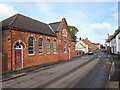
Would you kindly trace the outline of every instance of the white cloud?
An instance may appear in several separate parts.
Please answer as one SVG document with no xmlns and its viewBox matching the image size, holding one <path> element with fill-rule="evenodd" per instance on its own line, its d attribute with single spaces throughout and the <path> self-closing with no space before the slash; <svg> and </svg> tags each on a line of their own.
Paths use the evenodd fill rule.
<svg viewBox="0 0 120 90">
<path fill-rule="evenodd" d="M 17 13 L 12 6 L 5 4 L 0 4 L 0 21 L 13 15 Z"/>
<path fill-rule="evenodd" d="M 91 24 L 91 28 L 99 35 L 105 34 L 104 35 L 111 32 L 112 30 L 113 32 L 112 25 L 111 24 L 106 22 L 101 22 L 103 23 L 97 23 Z"/>
<path fill-rule="evenodd" d="M 82 12 L 78 12 L 76 13 L 79 18 L 84 18 L 85 16 L 86 15 Z"/>
</svg>

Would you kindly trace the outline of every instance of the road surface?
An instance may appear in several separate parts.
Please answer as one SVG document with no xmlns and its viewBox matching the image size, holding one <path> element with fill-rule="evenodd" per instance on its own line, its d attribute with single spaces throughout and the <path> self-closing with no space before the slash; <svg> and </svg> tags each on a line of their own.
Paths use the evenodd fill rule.
<svg viewBox="0 0 120 90">
<path fill-rule="evenodd" d="M 11 80 L 5 81 L 2 84 L 3 88 L 105 88 L 109 76 L 109 72 L 111 63 L 109 58 L 108 55 L 103 52 L 99 51 L 100 52 L 97 52 L 93 55 L 85 55 L 76 60 L 71 61 L 58 64 L 45 68 L 39 69 L 37 70 L 27 74 L 27 75 L 17 78 Z"/>
</svg>

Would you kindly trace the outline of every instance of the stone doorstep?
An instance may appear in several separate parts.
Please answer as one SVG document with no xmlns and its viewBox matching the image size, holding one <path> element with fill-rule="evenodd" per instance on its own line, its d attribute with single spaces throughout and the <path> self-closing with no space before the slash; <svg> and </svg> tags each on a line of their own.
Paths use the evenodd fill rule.
<svg viewBox="0 0 120 90">
<path fill-rule="evenodd" d="M 26 73 L 20 73 L 18 74 L 12 75 L 13 78 L 16 77 L 22 76 L 28 74 Z"/>
</svg>

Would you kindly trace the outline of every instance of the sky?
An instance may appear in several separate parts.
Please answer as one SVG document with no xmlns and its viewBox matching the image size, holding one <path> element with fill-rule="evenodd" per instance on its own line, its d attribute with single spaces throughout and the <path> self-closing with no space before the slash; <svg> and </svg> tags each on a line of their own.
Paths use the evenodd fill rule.
<svg viewBox="0 0 120 90">
<path fill-rule="evenodd" d="M 118 27 L 118 2 L 79 2 L 68 2 L 37 2 L 31 1 L 33 2 L 0 2 L 0 21 L 1 21 L 17 13 L 19 13 L 32 18 L 43 22 L 48 24 L 48 23 L 60 21 L 62 18 L 66 18 L 68 25 L 71 25 L 77 27 L 79 31 L 77 34 L 77 38 L 81 38 L 80 37 L 84 39 L 87 38 L 93 42 L 98 43 L 104 44 L 105 40 L 108 36 L 108 34 L 113 34 Z"/>
</svg>

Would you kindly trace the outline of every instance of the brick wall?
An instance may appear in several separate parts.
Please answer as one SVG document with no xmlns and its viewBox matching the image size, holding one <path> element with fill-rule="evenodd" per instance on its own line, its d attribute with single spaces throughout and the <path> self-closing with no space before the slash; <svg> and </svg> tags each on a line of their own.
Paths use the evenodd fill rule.
<svg viewBox="0 0 120 90">
<path fill-rule="evenodd" d="M 3 41 L 2 45 L 3 47 L 3 57 L 2 62 L 3 60 L 3 72 L 14 70 L 15 70 L 15 51 L 14 47 L 15 43 L 20 42 L 22 44 L 23 48 L 23 68 L 35 65 L 42 64 L 55 61 L 69 59 L 68 49 L 69 45 L 71 50 L 70 54 L 71 53 L 70 57 L 74 57 L 76 55 L 75 50 L 73 53 L 72 48 L 72 44 L 75 42 L 71 42 L 69 38 L 70 37 L 69 35 L 69 31 L 68 33 L 68 37 L 61 37 L 62 31 L 59 32 L 59 37 L 54 37 L 45 35 L 37 34 L 29 32 L 25 32 L 21 31 L 11 30 L 11 32 L 9 30 L 5 30 L 6 31 L 3 31 Z M 29 56 L 28 51 L 28 38 L 31 36 L 35 38 L 35 55 Z M 39 55 L 38 50 L 38 40 L 40 37 L 43 38 L 44 42 L 43 47 L 44 45 L 43 51 L 43 55 Z M 47 54 L 46 51 L 46 40 L 49 38 L 51 42 L 51 48 L 50 50 L 51 54 Z M 54 38 L 57 42 L 57 54 L 53 54 L 53 42 Z M 64 53 L 64 42 L 62 41 L 66 41 L 67 43 L 67 53 Z M 66 28 L 63 24 L 63 27 L 60 29 Z M 12 40 L 11 38 L 11 34 L 12 32 Z M 12 52 L 11 49 L 11 44 L 12 46 Z M 11 42 L 12 41 L 12 44 Z"/>
</svg>

